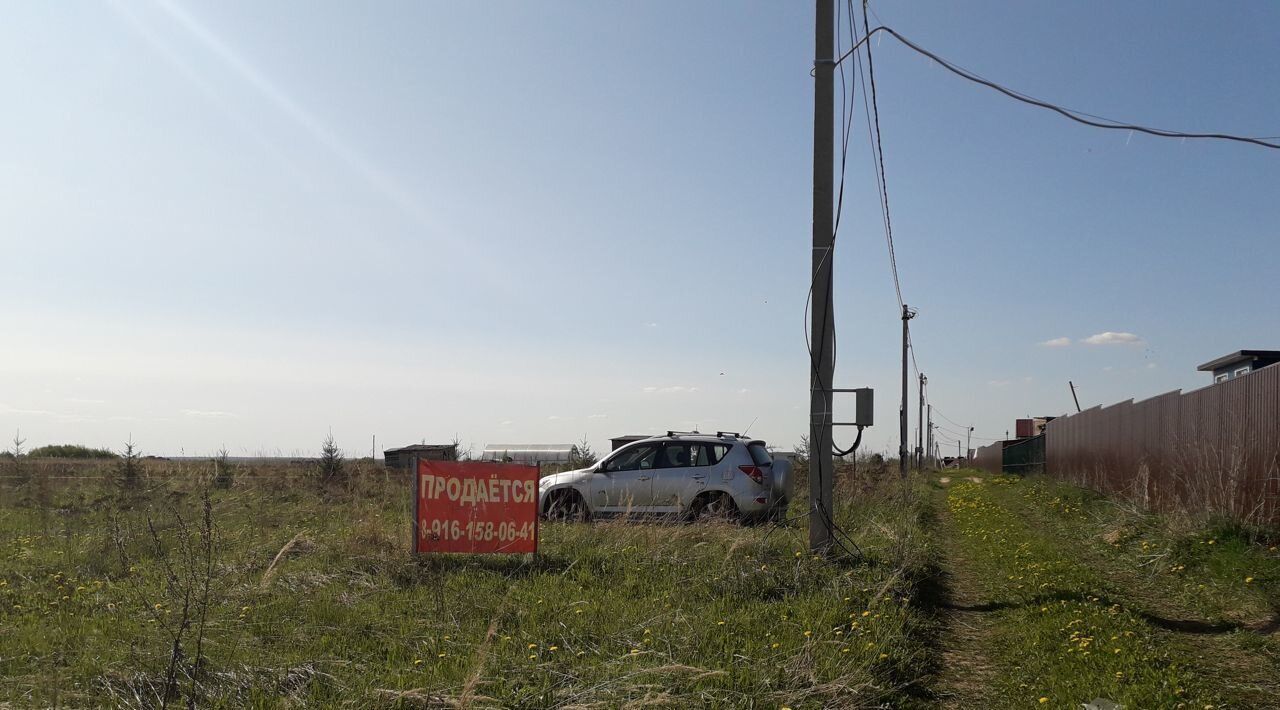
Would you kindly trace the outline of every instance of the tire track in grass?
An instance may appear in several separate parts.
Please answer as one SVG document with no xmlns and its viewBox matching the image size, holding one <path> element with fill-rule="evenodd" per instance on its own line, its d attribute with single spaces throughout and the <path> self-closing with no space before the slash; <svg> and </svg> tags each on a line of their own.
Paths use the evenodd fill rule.
<svg viewBox="0 0 1280 710">
<path fill-rule="evenodd" d="M 947 658 L 970 653 L 982 679 L 969 688 L 957 680 L 966 668 L 960 661 L 944 678 L 949 681 L 945 691 L 953 693 L 953 707 L 1027 707 L 1078 708 L 1098 697 L 1129 707 L 1216 708 L 1222 705 L 1213 689 L 1204 686 L 1189 669 L 1194 659 L 1139 615 L 1116 601 L 1119 597 L 1103 575 L 1078 557 L 1078 542 L 1029 523 L 1024 509 L 1029 503 L 1017 495 L 1018 478 L 994 477 L 982 482 L 964 481 L 952 483 L 946 494 L 943 533 L 950 540 L 950 573 L 964 594 L 953 616 L 958 647 Z M 984 619 L 966 632 L 960 624 L 977 615 Z"/>
<path fill-rule="evenodd" d="M 949 512 L 941 512 L 937 530 L 942 557 L 942 568 L 939 572 L 934 599 L 941 612 L 945 627 L 941 641 L 941 671 L 934 680 L 935 694 L 942 706 L 957 708 L 982 708 L 995 670 L 990 654 L 993 619 L 981 610 L 981 590 L 956 542 L 954 523 Z"/>
<path fill-rule="evenodd" d="M 1216 688 L 1228 707 L 1255 708 L 1280 708 L 1280 635 L 1272 629 L 1280 617 L 1275 590 L 1266 586 L 1280 581 L 1280 555 L 1267 554 L 1264 546 L 1251 546 L 1239 539 L 1220 541 L 1213 531 L 1184 530 L 1181 534 L 1170 533 L 1157 516 L 1141 513 L 1074 486 L 1043 479 L 1027 481 L 1024 496 L 1030 503 L 1026 517 L 1038 528 L 1064 535 L 1074 531 L 1081 559 L 1101 571 L 1128 607 L 1139 611 L 1150 624 L 1164 631 L 1168 643 L 1180 647 L 1182 654 L 1197 658 L 1194 672 L 1206 685 Z"/>
</svg>

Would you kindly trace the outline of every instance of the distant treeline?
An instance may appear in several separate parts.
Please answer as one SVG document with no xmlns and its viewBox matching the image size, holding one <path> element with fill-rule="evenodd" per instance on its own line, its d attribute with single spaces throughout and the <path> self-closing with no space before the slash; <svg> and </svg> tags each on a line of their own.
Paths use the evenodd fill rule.
<svg viewBox="0 0 1280 710">
<path fill-rule="evenodd" d="M 31 458 L 94 459 L 115 459 L 119 456 L 108 449 L 96 449 L 78 445 L 64 444 L 62 445 L 48 445 L 32 449 L 26 455 Z"/>
</svg>

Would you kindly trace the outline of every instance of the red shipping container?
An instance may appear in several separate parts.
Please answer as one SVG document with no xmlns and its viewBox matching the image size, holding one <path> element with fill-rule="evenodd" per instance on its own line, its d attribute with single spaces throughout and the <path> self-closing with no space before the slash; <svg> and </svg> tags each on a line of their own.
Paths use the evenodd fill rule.
<svg viewBox="0 0 1280 710">
<path fill-rule="evenodd" d="M 538 527 L 538 468 L 534 466 L 427 460 L 418 460 L 415 471 L 414 553 L 535 553 L 537 549 Z"/>
<path fill-rule="evenodd" d="M 1016 419 L 1015 434 L 1017 438 L 1025 438 L 1035 436 L 1035 427 L 1033 419 Z"/>
</svg>

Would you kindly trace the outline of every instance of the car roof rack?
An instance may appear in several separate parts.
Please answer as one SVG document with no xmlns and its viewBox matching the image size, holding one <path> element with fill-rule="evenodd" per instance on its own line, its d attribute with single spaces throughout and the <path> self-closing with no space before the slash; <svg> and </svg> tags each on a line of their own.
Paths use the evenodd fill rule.
<svg viewBox="0 0 1280 710">
<path fill-rule="evenodd" d="M 668 430 L 666 435 L 669 437 L 677 437 L 681 435 L 701 435 L 701 433 L 695 430 L 693 431 L 680 431 Z"/>
<path fill-rule="evenodd" d="M 742 434 L 737 432 L 717 431 L 717 437 L 727 437 L 742 438 Z"/>
</svg>

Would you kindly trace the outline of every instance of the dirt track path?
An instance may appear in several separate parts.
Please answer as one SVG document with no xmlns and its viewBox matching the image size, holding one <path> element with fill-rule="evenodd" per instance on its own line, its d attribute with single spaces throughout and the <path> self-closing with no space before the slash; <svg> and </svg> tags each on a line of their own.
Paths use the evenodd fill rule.
<svg viewBox="0 0 1280 710">
<path fill-rule="evenodd" d="M 935 532 L 943 564 L 935 595 L 947 625 L 940 652 L 942 666 L 933 686 L 941 707 L 956 708 L 1025 707 L 1028 699 L 1011 697 L 1022 687 L 1036 686 L 1031 702 L 1049 707 L 1079 707 L 1096 690 L 1100 696 L 1122 697 L 1129 677 L 1148 684 L 1123 707 L 1280 708 L 1280 639 L 1255 629 L 1200 619 L 1178 599 L 1167 578 L 1142 573 L 1127 559 L 1102 542 L 1095 529 L 1082 525 L 1076 529 L 1072 515 L 1058 517 L 1021 482 L 993 491 L 981 477 L 941 477 L 934 491 L 937 520 Z M 1035 612 L 1054 614 L 1055 604 L 1081 604 L 1101 612 L 1129 616 L 1129 628 L 1148 639 L 1143 651 L 1178 670 L 1166 681 L 1150 677 L 1138 680 L 1141 664 L 1109 666 L 1106 671 L 1077 665 L 1074 672 L 1054 668 L 1066 649 L 1071 615 L 1055 623 Z M 975 532 L 973 517 L 960 523 L 947 500 L 954 486 L 977 486 L 994 495 L 982 499 L 996 522 Z M 1023 575 L 1043 560 L 1056 571 L 1043 578 L 1044 594 L 1032 593 Z M 1024 558 L 991 551 L 1020 548 L 1028 544 L 1038 554 Z M 1116 638 L 1109 630 L 1091 650 L 1109 650 Z M 1000 545 L 986 548 L 988 535 L 1009 535 Z M 1109 683 L 1113 673 L 1127 682 Z M 1192 694 L 1207 698 L 1190 705 Z"/>
<path fill-rule="evenodd" d="M 944 567 L 939 594 L 946 630 L 942 639 L 941 670 L 935 681 L 935 690 L 940 706 L 948 708 L 976 708 L 987 707 L 986 699 L 994 669 L 989 654 L 994 624 L 990 614 L 981 611 L 982 593 L 970 574 L 963 554 L 955 542 L 957 532 L 945 505 L 940 502 L 937 532 Z"/>
</svg>

